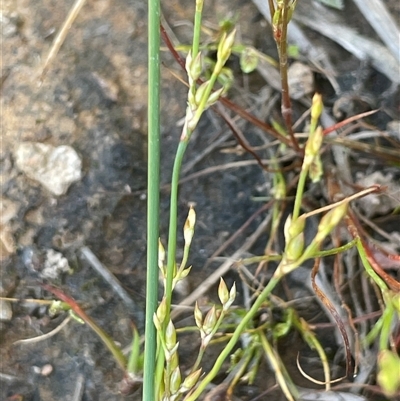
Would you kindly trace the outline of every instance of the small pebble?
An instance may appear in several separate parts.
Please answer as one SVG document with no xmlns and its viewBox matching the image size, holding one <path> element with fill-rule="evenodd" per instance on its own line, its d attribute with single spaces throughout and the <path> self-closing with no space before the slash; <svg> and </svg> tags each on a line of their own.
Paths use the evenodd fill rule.
<svg viewBox="0 0 400 401">
<path fill-rule="evenodd" d="M 299 62 L 294 62 L 288 69 L 288 82 L 290 90 L 291 97 L 294 99 L 299 99 L 304 96 L 310 94 L 314 92 L 314 77 L 311 68 L 308 66 Z"/>
<path fill-rule="evenodd" d="M 45 364 L 41 369 L 40 374 L 45 377 L 49 376 L 53 371 L 53 366 L 49 364 Z"/>
<path fill-rule="evenodd" d="M 0 300 L 0 321 L 10 321 L 12 318 L 12 310 L 10 302 L 4 300 Z"/>
<path fill-rule="evenodd" d="M 32 366 L 32 369 L 35 374 L 40 374 L 41 372 L 41 368 L 37 366 Z"/>
<path fill-rule="evenodd" d="M 31 142 L 23 142 L 16 148 L 15 155 L 16 166 L 30 178 L 37 181 L 53 194 L 58 196 L 66 193 L 70 185 L 83 177 L 81 172 L 82 164 L 81 159 L 73 148 L 69 146 L 62 146 L 54 147 L 47 144 Z"/>
<path fill-rule="evenodd" d="M 44 267 L 40 274 L 42 278 L 55 279 L 59 278 L 62 274 L 70 272 L 70 268 L 67 260 L 61 253 L 57 252 L 52 249 L 47 250 L 44 263 Z"/>
</svg>

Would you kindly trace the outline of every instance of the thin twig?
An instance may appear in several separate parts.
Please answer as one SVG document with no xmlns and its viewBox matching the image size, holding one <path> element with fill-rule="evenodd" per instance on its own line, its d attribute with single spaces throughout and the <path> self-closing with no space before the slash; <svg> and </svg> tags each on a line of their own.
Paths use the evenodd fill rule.
<svg viewBox="0 0 400 401">
<path fill-rule="evenodd" d="M 42 83 L 45 75 L 50 65 L 55 58 L 63 43 L 68 33 L 68 32 L 79 13 L 86 1 L 87 0 L 76 0 L 62 26 L 59 32 L 53 42 L 52 46 L 43 66 L 42 71 L 39 78 L 39 82 Z"/>
<path fill-rule="evenodd" d="M 354 365 L 351 357 L 352 355 L 353 344 L 352 332 L 348 333 L 346 329 L 350 329 L 344 324 L 344 322 L 348 316 L 343 316 L 343 312 L 340 307 L 340 305 L 335 305 L 334 298 L 330 299 L 326 291 L 320 290 L 323 288 L 325 279 L 320 279 L 318 285 L 316 279 L 319 269 L 320 263 L 320 259 L 316 259 L 311 274 L 311 281 L 312 287 L 320 302 L 329 313 L 328 314 L 329 318 L 333 318 L 335 320 L 338 329 L 343 340 L 346 360 L 346 377 L 351 378 L 354 373 Z"/>
<path fill-rule="evenodd" d="M 251 224 L 251 222 L 263 212 L 271 207 L 271 202 L 269 202 L 265 204 L 249 217 L 244 224 L 219 247 L 208 259 L 204 267 L 204 269 L 206 269 L 212 261 L 226 249 L 239 235 L 243 233 L 246 228 Z"/>
<path fill-rule="evenodd" d="M 81 401 L 83 396 L 84 390 L 85 378 L 83 374 L 79 374 L 77 378 L 76 383 L 74 394 L 72 398 L 72 401 Z"/>
<path fill-rule="evenodd" d="M 301 151 L 293 132 L 292 113 L 291 99 L 290 98 L 288 76 L 288 67 L 287 44 L 287 32 L 289 21 L 288 15 L 289 9 L 288 0 L 284 0 L 281 15 L 281 20 L 278 28 L 280 31 L 280 35 L 274 35 L 278 47 L 279 61 L 281 84 L 281 91 L 282 95 L 281 110 L 282 116 L 285 122 L 287 131 L 291 139 L 294 148 L 299 152 Z"/>
<path fill-rule="evenodd" d="M 135 303 L 128 294 L 122 286 L 118 279 L 102 264 L 89 248 L 85 246 L 80 249 L 81 253 L 87 261 L 94 269 L 97 273 L 101 275 L 106 282 L 112 287 L 115 292 L 121 299 L 130 310 L 132 312 L 137 313 L 139 309 Z"/>
<path fill-rule="evenodd" d="M 10 375 L 0 372 L 0 379 L 1 381 L 5 381 L 10 383 L 14 382 L 18 380 L 18 377 L 11 375 Z"/>
<path fill-rule="evenodd" d="M 13 345 L 24 344 L 31 344 L 39 342 L 50 338 L 59 332 L 71 321 L 72 317 L 68 316 L 67 318 L 63 320 L 63 322 L 56 327 L 56 328 L 49 332 L 45 334 L 36 337 L 18 340 L 13 343 Z"/>
<path fill-rule="evenodd" d="M 242 160 L 240 161 L 232 162 L 221 165 L 212 166 L 196 172 L 185 177 L 179 180 L 179 184 L 181 184 L 206 175 L 220 171 L 236 168 L 246 167 L 247 166 L 257 165 L 260 163 L 256 160 Z M 282 162 L 286 161 L 291 158 L 283 157 L 277 159 L 273 161 L 266 159 L 260 159 L 265 164 L 274 164 L 274 162 Z M 293 163 L 287 167 L 285 167 L 280 171 L 285 171 L 293 169 L 294 165 Z M 162 190 L 170 189 L 171 184 L 169 184 L 162 186 Z M 276 172 L 276 170 L 271 170 L 271 172 Z"/>
<path fill-rule="evenodd" d="M 223 133 L 220 137 L 215 140 L 201 152 L 197 154 L 194 155 L 182 168 L 182 174 L 184 175 L 190 171 L 194 166 L 202 160 L 213 151 L 220 145 L 226 141 L 232 134 L 230 131 L 226 131 L 228 132 Z"/>
</svg>

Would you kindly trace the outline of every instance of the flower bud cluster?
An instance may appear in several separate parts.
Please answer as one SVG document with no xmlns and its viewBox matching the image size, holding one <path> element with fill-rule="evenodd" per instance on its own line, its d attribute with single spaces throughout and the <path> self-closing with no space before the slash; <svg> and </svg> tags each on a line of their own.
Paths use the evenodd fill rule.
<svg viewBox="0 0 400 401">
<path fill-rule="evenodd" d="M 184 225 L 184 236 L 185 246 L 190 246 L 194 234 L 194 230 L 196 219 L 196 214 L 193 207 L 191 205 L 190 207 L 188 215 L 188 216 Z"/>
<path fill-rule="evenodd" d="M 293 262 L 297 260 L 302 256 L 304 249 L 304 235 L 305 219 L 302 215 L 293 221 L 291 216 L 288 217 L 285 223 L 284 230 L 285 240 L 286 244 L 285 249 L 285 257 L 288 262 Z"/>
<path fill-rule="evenodd" d="M 217 310 L 214 304 L 203 319 L 202 313 L 199 308 L 197 302 L 195 305 L 194 312 L 194 316 L 196 324 L 200 331 L 201 339 L 202 341 L 201 346 L 204 350 L 207 347 L 218 328 L 221 323 L 223 315 L 226 313 L 234 301 L 236 296 L 236 287 L 235 282 L 229 291 L 226 284 L 222 278 L 221 278 L 218 290 L 218 295 L 222 304 L 222 310 Z"/>
<path fill-rule="evenodd" d="M 236 297 L 236 286 L 235 282 L 232 286 L 230 291 L 229 292 L 225 282 L 221 277 L 218 290 L 218 295 L 220 300 L 223 307 L 223 311 L 227 311 L 230 307 L 234 301 Z"/>
<path fill-rule="evenodd" d="M 203 112 L 209 107 L 217 102 L 218 100 L 227 90 L 232 81 L 231 76 L 233 74 L 227 72 L 228 70 L 223 68 L 231 53 L 234 42 L 236 30 L 228 34 L 224 32 L 219 42 L 217 52 L 217 58 L 211 78 L 204 82 L 197 88 L 196 83 L 200 76 L 202 71 L 203 61 L 200 51 L 194 59 L 190 51 L 187 57 L 185 66 L 188 76 L 189 87 L 188 100 L 188 104 L 186 112 L 185 124 L 182 139 L 187 139 L 196 127 Z M 217 78 L 221 78 L 223 84 L 221 88 L 213 92 L 212 90 Z"/>
<path fill-rule="evenodd" d="M 305 149 L 305 153 L 303 167 L 309 169 L 309 174 L 312 182 L 318 182 L 322 176 L 323 172 L 322 164 L 320 156 L 320 149 L 322 144 L 323 138 L 323 131 L 322 127 L 318 126 L 318 121 L 323 111 L 323 107 L 322 96 L 317 93 L 313 96 L 311 111 L 311 116 L 310 133 Z"/>
<path fill-rule="evenodd" d="M 400 357 L 394 352 L 388 349 L 384 349 L 379 352 L 378 357 L 378 371 L 377 380 L 379 384 L 387 397 L 394 397 L 400 390 L 400 378 L 399 374 L 400 368 Z"/>
<path fill-rule="evenodd" d="M 318 227 L 317 233 L 311 243 L 304 252 L 302 258 L 305 259 L 313 257 L 314 253 L 317 251 L 324 240 L 339 223 L 344 216 L 346 215 L 348 206 L 348 202 L 343 202 L 328 212 L 322 217 Z"/>
</svg>

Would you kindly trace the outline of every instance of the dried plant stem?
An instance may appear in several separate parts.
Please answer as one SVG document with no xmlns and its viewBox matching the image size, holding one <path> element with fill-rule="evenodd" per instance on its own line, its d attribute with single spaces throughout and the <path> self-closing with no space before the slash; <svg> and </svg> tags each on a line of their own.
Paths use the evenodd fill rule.
<svg viewBox="0 0 400 401">
<path fill-rule="evenodd" d="M 89 247 L 85 246 L 80 249 L 82 255 L 96 272 L 103 277 L 106 282 L 111 286 L 115 293 L 115 294 L 119 296 L 132 313 L 136 313 L 138 311 L 138 307 L 116 277 L 105 267 L 91 250 Z"/>
<path fill-rule="evenodd" d="M 24 339 L 18 340 L 13 343 L 14 346 L 20 344 L 30 344 L 39 342 L 50 338 L 56 334 L 60 331 L 71 321 L 72 317 L 68 316 L 63 322 L 54 329 L 48 333 L 31 338 Z"/>
<path fill-rule="evenodd" d="M 55 58 L 63 43 L 68 33 L 68 32 L 79 13 L 87 0 L 76 0 L 62 26 L 53 43 L 49 53 L 47 57 L 43 66 L 42 71 L 39 78 L 39 81 L 42 82 L 47 71 L 50 65 Z"/>
<path fill-rule="evenodd" d="M 84 310 L 79 306 L 75 300 L 65 294 L 64 292 L 57 288 L 46 284 L 42 284 L 42 286 L 45 290 L 50 292 L 62 301 L 68 304 L 76 315 L 78 315 L 97 335 L 109 350 L 112 354 L 115 360 L 123 371 L 125 371 L 127 365 L 127 361 L 120 348 L 115 344 L 114 340 L 91 319 Z"/>
<path fill-rule="evenodd" d="M 298 151 L 300 150 L 297 140 L 294 136 L 292 118 L 292 109 L 289 91 L 288 76 L 288 66 L 287 43 L 287 32 L 289 20 L 288 14 L 289 12 L 289 0 L 284 0 L 277 11 L 276 9 L 274 13 L 279 13 L 279 19 L 275 26 L 274 21 L 275 15 L 273 18 L 274 36 L 277 46 L 279 58 L 279 65 L 281 81 L 281 89 L 282 97 L 281 110 L 283 118 L 294 148 Z"/>
<path fill-rule="evenodd" d="M 281 108 L 283 117 L 288 131 L 291 137 L 293 143 L 298 149 L 297 141 L 294 136 L 292 125 L 292 110 L 290 97 L 289 93 L 288 76 L 287 44 L 287 26 L 288 22 L 287 17 L 287 0 L 282 11 L 282 23 L 281 38 L 279 43 L 278 43 L 279 61 L 280 72 L 282 89 L 282 104 Z"/>
</svg>

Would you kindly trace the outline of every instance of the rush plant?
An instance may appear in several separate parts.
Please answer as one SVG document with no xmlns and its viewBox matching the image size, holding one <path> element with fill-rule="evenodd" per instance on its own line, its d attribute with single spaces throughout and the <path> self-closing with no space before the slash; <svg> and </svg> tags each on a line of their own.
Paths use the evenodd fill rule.
<svg viewBox="0 0 400 401">
<path fill-rule="evenodd" d="M 228 399 L 239 380 L 254 381 L 260 361 L 265 356 L 274 371 L 277 383 L 288 400 L 299 399 L 299 390 L 292 381 L 274 346 L 277 340 L 293 330 L 300 333 L 305 343 L 317 352 L 322 364 L 325 380 L 322 384 L 329 390 L 332 382 L 327 357 L 311 326 L 272 293 L 285 276 L 299 268 L 308 260 L 314 260 L 310 278 L 314 292 L 334 318 L 343 339 L 347 376 L 353 376 L 354 370 L 348 336 L 343 321 L 336 312 L 335 308 L 316 283 L 321 258 L 332 255 L 339 257 L 351 248 L 356 248 L 362 268 L 380 297 L 381 316 L 360 343 L 364 350 L 377 344 L 377 382 L 388 397 L 398 394 L 400 383 L 397 373 L 400 369 L 399 340 L 395 341 L 392 329 L 400 318 L 400 284 L 380 267 L 351 206 L 351 201 L 382 189 L 374 185 L 344 197 L 336 181 L 324 169 L 322 154 L 336 141 L 328 137 L 329 133 L 361 117 L 356 116 L 326 129 L 321 128 L 320 119 L 324 108 L 321 95 L 315 94 L 312 100 L 308 125 L 302 136 L 294 132 L 288 81 L 287 29 L 295 9 L 296 0 L 268 0 L 271 16 L 271 27 L 278 51 L 282 93 L 281 109 L 282 125 L 276 123 L 270 126 L 236 105 L 225 97 L 233 80 L 233 72 L 225 65 L 232 54 L 239 55 L 242 70 L 247 73 L 255 70 L 259 58 L 271 60 L 256 50 L 237 42 L 234 23 L 224 21 L 216 35 L 203 46 L 201 42 L 203 0 L 196 0 L 192 44 L 186 48 L 186 60 L 182 60 L 165 33 L 164 39 L 168 48 L 185 71 L 187 78 L 187 106 L 182 131 L 174 160 L 171 183 L 168 243 L 165 249 L 159 238 L 160 142 L 160 0 L 149 0 L 148 153 L 148 209 L 146 307 L 145 334 L 141 337 L 134 328 L 130 357 L 126 358 L 119 346 L 97 325 L 75 301 L 60 290 L 48 285 L 43 286 L 62 301 L 62 306 L 90 326 L 103 342 L 125 374 L 121 389 L 125 393 L 136 390 L 143 379 L 143 401 L 196 401 L 221 371 L 226 360 L 231 356 L 231 367 L 223 391 Z M 182 164 L 188 144 L 205 111 L 220 102 L 279 141 L 270 168 L 266 167 L 261 159 L 240 137 L 227 118 L 227 123 L 244 149 L 253 155 L 259 165 L 271 174 L 273 185 L 270 198 L 271 213 L 270 236 L 263 255 L 237 261 L 244 265 L 274 261 L 278 264 L 268 282 L 259 286 L 247 308 L 232 308 L 236 295 L 236 284 L 229 288 L 221 277 L 218 289 L 219 304 L 212 306 L 204 313 L 196 303 L 193 312 L 195 327 L 200 339 L 199 350 L 191 368 L 183 373 L 179 359 L 179 333 L 172 319 L 171 298 L 176 285 L 190 274 L 189 254 L 195 231 L 196 215 L 194 208 L 190 207 L 183 229 L 184 239 L 182 260 L 177 261 L 178 199 L 178 187 Z M 329 194 L 327 205 L 305 212 L 303 208 L 308 182 L 321 183 Z M 298 167 L 296 184 L 288 183 L 277 159 L 287 150 L 293 150 Z M 285 309 L 283 321 L 275 325 L 268 321 L 259 325 L 255 324 L 255 318 L 260 309 L 276 304 Z M 202 364 L 206 350 L 216 338 L 225 344 L 209 371 L 203 371 Z M 281 226 L 282 209 L 290 187 L 296 189 L 291 214 Z M 306 221 L 316 215 L 320 216 L 316 230 L 310 241 L 305 240 Z M 64 25 L 60 38 L 64 37 L 84 1 L 77 0 L 75 9 Z M 281 251 L 272 253 L 273 244 L 283 224 L 284 244 Z M 344 244 L 337 233 L 340 226 L 346 227 L 349 239 Z M 209 48 L 217 53 L 214 60 L 205 56 Z M 163 284 L 163 297 L 158 300 L 160 276 Z M 324 249 L 328 239 L 336 239 L 332 248 Z M 52 52 L 53 58 L 61 44 L 57 43 Z M 392 260 L 400 260 L 399 256 L 390 254 Z M 144 356 L 140 350 L 144 341 Z"/>
</svg>

